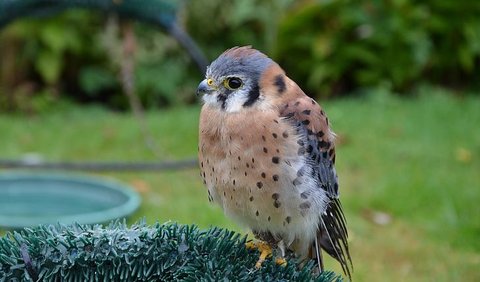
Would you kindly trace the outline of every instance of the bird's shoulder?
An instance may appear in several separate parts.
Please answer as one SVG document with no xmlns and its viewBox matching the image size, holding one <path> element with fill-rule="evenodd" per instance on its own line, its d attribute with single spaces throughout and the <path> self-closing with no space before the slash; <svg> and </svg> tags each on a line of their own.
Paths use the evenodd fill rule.
<svg viewBox="0 0 480 282">
<path fill-rule="evenodd" d="M 326 113 L 318 103 L 312 98 L 302 92 L 297 95 L 295 95 L 290 99 L 286 99 L 279 107 L 279 115 L 292 122 L 294 126 L 299 127 L 304 130 L 307 139 L 315 142 L 318 147 L 319 151 L 329 153 L 329 159 L 334 162 L 335 146 L 335 135 L 330 126 L 330 123 Z"/>
<path fill-rule="evenodd" d="M 278 65 L 274 65 L 263 74 L 260 84 L 265 101 L 270 105 L 273 105 L 278 111 L 278 115 L 297 123 L 301 123 L 307 132 L 309 139 L 317 139 L 322 147 L 322 151 L 334 149 L 334 143 L 335 135 L 331 129 L 327 115 L 319 104 L 312 98 L 305 94 L 301 88 L 291 79 L 287 75 Z"/>
</svg>

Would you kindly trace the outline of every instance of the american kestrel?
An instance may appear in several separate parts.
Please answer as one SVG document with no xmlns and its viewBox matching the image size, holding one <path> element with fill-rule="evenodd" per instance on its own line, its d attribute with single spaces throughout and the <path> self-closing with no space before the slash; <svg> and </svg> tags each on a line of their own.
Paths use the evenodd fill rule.
<svg viewBox="0 0 480 282">
<path fill-rule="evenodd" d="M 316 258 L 321 271 L 323 267 L 321 249 L 340 262 L 344 272 L 350 277 L 352 265 L 347 240 L 348 235 L 345 220 L 339 199 L 337 175 L 335 169 L 335 135 L 329 127 L 329 120 L 317 102 L 306 95 L 294 81 L 287 77 L 283 69 L 266 55 L 250 47 L 231 47 L 210 64 L 206 72 L 206 77 L 198 86 L 197 95 L 202 95 L 203 105 L 200 116 L 199 131 L 199 162 L 204 183 L 207 187 L 209 200 L 218 203 L 227 215 L 239 223 L 250 228 L 256 238 L 276 248 L 283 257 L 286 250 L 292 250 L 299 258 Z"/>
</svg>

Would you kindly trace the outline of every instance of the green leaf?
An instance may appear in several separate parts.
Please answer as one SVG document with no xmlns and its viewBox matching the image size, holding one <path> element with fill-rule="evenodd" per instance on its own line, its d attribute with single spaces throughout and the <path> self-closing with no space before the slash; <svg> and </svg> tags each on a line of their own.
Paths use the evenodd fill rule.
<svg viewBox="0 0 480 282">
<path fill-rule="evenodd" d="M 90 67 L 86 67 L 81 70 L 79 77 L 79 82 L 81 87 L 85 92 L 91 96 L 93 96 L 101 91 L 106 89 L 115 87 L 118 83 L 118 81 L 114 74 L 104 68 L 94 66 Z"/>
<path fill-rule="evenodd" d="M 49 50 L 43 49 L 39 54 L 37 59 L 35 63 L 35 68 L 39 73 L 45 82 L 50 85 L 55 84 L 58 80 L 64 63 L 62 56 Z"/>
<path fill-rule="evenodd" d="M 40 38 L 42 43 L 46 46 L 53 52 L 57 54 L 61 54 L 68 46 L 68 40 L 67 36 L 66 29 L 63 25 L 54 22 L 50 22 L 42 27 L 40 30 Z"/>
</svg>

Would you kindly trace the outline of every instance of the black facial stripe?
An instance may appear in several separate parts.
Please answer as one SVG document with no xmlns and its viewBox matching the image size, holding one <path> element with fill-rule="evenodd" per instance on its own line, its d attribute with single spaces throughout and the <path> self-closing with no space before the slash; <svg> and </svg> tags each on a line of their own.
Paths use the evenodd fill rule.
<svg viewBox="0 0 480 282">
<path fill-rule="evenodd" d="M 223 94 L 220 94 L 217 96 L 217 100 L 220 104 L 221 102 L 221 108 L 224 109 L 226 108 L 226 105 L 227 95 Z"/>
<path fill-rule="evenodd" d="M 283 94 L 283 91 L 284 93 L 286 89 L 286 85 L 284 80 L 283 75 L 279 74 L 280 75 L 275 76 L 274 81 L 274 85 L 277 87 L 279 94 Z"/>
<path fill-rule="evenodd" d="M 226 108 L 226 106 L 228 98 L 231 94 L 234 91 L 227 89 L 225 89 L 224 93 L 218 95 L 217 97 L 217 101 L 221 104 L 221 107 L 224 111 Z"/>
<path fill-rule="evenodd" d="M 255 81 L 254 85 L 248 93 L 248 97 L 247 101 L 243 104 L 243 107 L 248 107 L 253 105 L 260 95 L 258 83 L 256 82 Z"/>
</svg>

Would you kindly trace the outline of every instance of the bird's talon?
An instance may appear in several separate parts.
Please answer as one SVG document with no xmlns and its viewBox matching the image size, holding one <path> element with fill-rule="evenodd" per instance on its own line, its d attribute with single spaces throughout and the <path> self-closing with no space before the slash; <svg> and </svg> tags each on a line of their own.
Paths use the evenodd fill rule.
<svg viewBox="0 0 480 282">
<path fill-rule="evenodd" d="M 245 244 L 246 249 L 251 250 L 257 249 L 257 244 L 256 246 L 255 242 L 251 241 L 247 242 Z"/>
<path fill-rule="evenodd" d="M 260 256 L 258 260 L 255 265 L 255 266 L 257 269 L 261 268 L 262 264 L 265 260 L 268 257 L 272 255 L 272 248 L 267 244 L 263 242 L 260 242 L 256 243 L 252 241 L 245 243 L 247 249 L 258 249 L 260 252 Z"/>
<path fill-rule="evenodd" d="M 282 266 L 286 266 L 287 264 L 287 262 L 285 258 L 281 257 L 277 258 L 276 258 L 275 262 L 277 263 L 275 264 Z"/>
<path fill-rule="evenodd" d="M 265 257 L 270 256 L 272 252 L 272 248 L 267 243 L 263 242 L 258 242 L 256 245 L 258 249 L 261 253 L 261 254 L 265 254 Z"/>
</svg>

